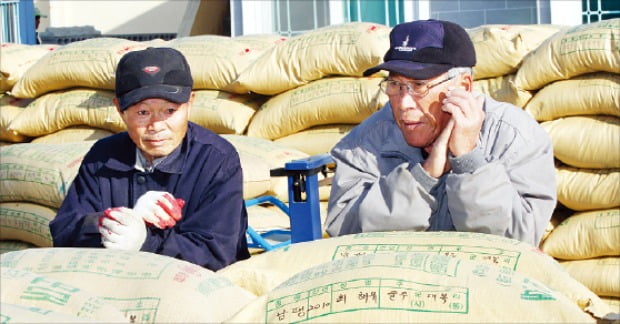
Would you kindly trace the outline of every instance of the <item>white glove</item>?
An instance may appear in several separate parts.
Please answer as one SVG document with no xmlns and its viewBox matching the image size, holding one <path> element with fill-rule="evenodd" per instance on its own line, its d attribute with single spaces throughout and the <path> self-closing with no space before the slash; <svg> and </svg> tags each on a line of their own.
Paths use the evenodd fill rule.
<svg viewBox="0 0 620 324">
<path fill-rule="evenodd" d="M 167 192 L 159 191 L 148 191 L 138 199 L 134 208 L 133 209 L 135 213 L 143 218 L 147 225 L 153 225 L 161 229 L 175 226 L 176 222 L 182 218 L 182 208 L 185 203 L 183 199 L 175 199 L 173 195 Z"/>
<path fill-rule="evenodd" d="M 123 207 L 117 207 L 105 210 L 104 215 L 100 217 L 99 224 L 99 231 L 102 236 L 102 244 L 107 248 L 114 249 L 139 251 L 144 243 L 146 236 L 146 227 L 143 219 L 134 213 L 131 209 Z"/>
</svg>

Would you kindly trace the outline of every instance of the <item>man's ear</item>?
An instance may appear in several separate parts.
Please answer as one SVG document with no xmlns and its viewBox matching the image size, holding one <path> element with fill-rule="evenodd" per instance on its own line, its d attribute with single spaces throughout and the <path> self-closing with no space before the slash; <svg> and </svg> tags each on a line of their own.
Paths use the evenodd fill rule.
<svg viewBox="0 0 620 324">
<path fill-rule="evenodd" d="M 190 97 L 188 101 L 187 111 L 188 113 L 188 119 L 195 99 L 195 93 L 193 90 L 190 95 Z"/>
<path fill-rule="evenodd" d="M 459 83 L 465 90 L 470 91 L 473 89 L 473 79 L 471 74 L 469 73 L 463 73 L 461 75 Z"/>
<path fill-rule="evenodd" d="M 120 105 L 119 101 L 117 97 L 113 97 L 113 102 L 116 108 L 118 113 L 122 116 L 123 115 L 121 109 L 120 110 Z"/>
</svg>

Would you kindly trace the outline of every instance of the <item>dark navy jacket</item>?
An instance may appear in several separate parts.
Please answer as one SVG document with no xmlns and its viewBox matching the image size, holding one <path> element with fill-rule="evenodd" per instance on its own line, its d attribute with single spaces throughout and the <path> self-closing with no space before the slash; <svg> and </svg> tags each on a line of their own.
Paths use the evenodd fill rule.
<svg viewBox="0 0 620 324">
<path fill-rule="evenodd" d="M 183 217 L 174 228 L 163 230 L 152 227 L 147 229 L 147 236 L 141 250 L 169 256 L 188 261 L 216 271 L 236 261 L 249 258 L 246 238 L 247 216 L 243 198 L 242 171 L 238 154 L 233 146 L 224 139 L 210 131 L 190 122 L 186 136 L 181 145 L 181 158 L 167 164 L 162 162 L 151 174 L 135 170 L 136 146 L 125 131 L 97 141 L 86 155 L 74 180 L 55 218 L 49 224 L 55 247 L 103 247 L 97 226 L 98 218 L 106 208 L 123 206 L 131 208 L 142 194 L 149 190 L 168 191 L 175 197 L 184 199 L 186 203 L 182 213 Z"/>
</svg>

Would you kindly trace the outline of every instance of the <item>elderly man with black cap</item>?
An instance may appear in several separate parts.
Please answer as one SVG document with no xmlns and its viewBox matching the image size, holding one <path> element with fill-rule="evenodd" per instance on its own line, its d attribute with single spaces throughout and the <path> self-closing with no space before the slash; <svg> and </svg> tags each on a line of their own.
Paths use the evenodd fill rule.
<svg viewBox="0 0 620 324">
<path fill-rule="evenodd" d="M 152 252 L 188 261 L 215 270 L 249 257 L 246 238 L 247 216 L 242 193 L 242 171 L 238 154 L 231 144 L 218 135 L 189 121 L 194 95 L 192 91 L 193 81 L 188 63 L 181 53 L 172 48 L 149 48 L 144 50 L 129 52 L 122 57 L 117 66 L 114 104 L 127 127 L 127 131 L 97 141 L 86 155 L 64 201 L 50 227 L 55 247 L 93 247 Z"/>
<path fill-rule="evenodd" d="M 401 230 L 414 231 L 456 231 L 489 233 L 516 239 L 538 246 L 556 204 L 556 184 L 552 143 L 543 128 L 521 109 L 511 104 L 499 102 L 472 90 L 473 84 L 472 68 L 476 62 L 474 46 L 465 30 L 457 24 L 438 20 L 425 20 L 398 24 L 390 32 L 390 47 L 384 57 L 385 62 L 364 72 L 367 76 L 382 70 L 389 71 L 388 77 L 380 83 L 381 90 L 388 95 L 389 103 L 351 131 L 331 150 L 337 166 L 332 185 L 326 222 L 327 232 L 333 236 L 364 232 Z"/>
</svg>

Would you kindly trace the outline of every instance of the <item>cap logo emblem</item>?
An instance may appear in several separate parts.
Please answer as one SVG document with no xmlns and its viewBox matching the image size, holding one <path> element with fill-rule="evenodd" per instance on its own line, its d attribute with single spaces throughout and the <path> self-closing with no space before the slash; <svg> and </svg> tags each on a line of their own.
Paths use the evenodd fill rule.
<svg viewBox="0 0 620 324">
<path fill-rule="evenodd" d="M 156 73 L 160 71 L 160 67 L 156 66 L 147 66 L 142 69 L 145 73 L 150 74 L 152 74 L 151 75 Z"/>
<path fill-rule="evenodd" d="M 408 46 L 409 40 L 409 36 L 408 34 L 404 40 L 403 39 L 402 46 L 398 46 L 394 47 L 395 50 L 401 52 L 412 52 L 416 50 L 416 47 L 410 47 Z"/>
</svg>

